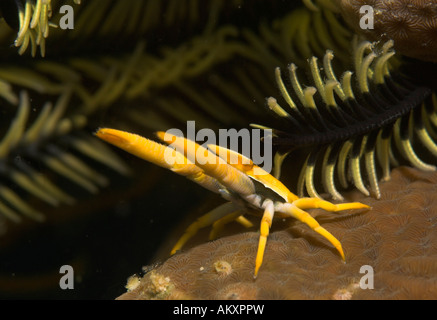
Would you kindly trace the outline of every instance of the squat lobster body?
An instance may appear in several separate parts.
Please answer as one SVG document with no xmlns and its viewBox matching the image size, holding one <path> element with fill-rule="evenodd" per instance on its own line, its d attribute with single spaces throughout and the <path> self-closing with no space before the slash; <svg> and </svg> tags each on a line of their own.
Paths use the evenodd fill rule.
<svg viewBox="0 0 437 320">
<path fill-rule="evenodd" d="M 299 198 L 291 192 L 278 180 L 256 165 L 249 159 L 238 153 L 215 145 L 209 145 L 208 149 L 190 140 L 162 132 L 157 133 L 158 138 L 177 149 L 172 148 L 134 134 L 109 128 L 102 128 L 97 131 L 97 137 L 139 157 L 184 176 L 206 188 L 221 195 L 229 202 L 222 205 L 201 217 L 189 227 L 173 248 L 172 254 L 181 248 L 200 228 L 213 225 L 211 236 L 217 233 L 217 230 L 227 222 L 235 220 L 246 225 L 251 225 L 243 216 L 247 212 L 263 213 L 260 228 L 260 235 L 255 265 L 254 277 L 256 278 L 263 259 L 268 234 L 274 216 L 282 218 L 292 217 L 304 223 L 327 239 L 337 250 L 344 261 L 345 256 L 340 242 L 317 222 L 311 215 L 304 210 L 312 208 L 320 208 L 332 212 L 336 212 L 349 209 L 370 208 L 367 205 L 355 202 L 339 204 L 335 204 L 316 198 Z M 283 201 L 276 201 L 265 196 L 256 190 L 254 180 L 260 182 L 263 186 L 274 191 Z M 170 154 L 174 162 L 167 161 Z M 233 161 L 228 161 L 232 157 Z"/>
</svg>

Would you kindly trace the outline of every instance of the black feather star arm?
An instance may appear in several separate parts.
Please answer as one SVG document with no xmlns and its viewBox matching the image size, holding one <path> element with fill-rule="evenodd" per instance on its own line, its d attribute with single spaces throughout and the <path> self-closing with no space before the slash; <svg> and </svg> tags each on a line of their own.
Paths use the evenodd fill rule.
<svg viewBox="0 0 437 320">
<path fill-rule="evenodd" d="M 402 158 L 411 165 L 422 170 L 434 171 L 436 167 L 421 160 L 413 148 L 418 141 L 430 155 L 437 157 L 437 146 L 435 142 L 435 124 L 431 119 L 435 118 L 436 106 L 436 97 L 430 88 L 415 85 L 395 72 L 390 73 L 390 61 L 395 54 L 392 40 L 380 46 L 363 40 L 355 45 L 353 54 L 354 60 L 354 71 L 345 71 L 338 79 L 333 69 L 334 53 L 329 49 L 324 56 L 321 67 L 316 56 L 308 60 L 313 86 L 303 88 L 298 77 L 296 65 L 290 64 L 287 71 L 290 90 L 286 84 L 280 69 L 276 68 L 276 81 L 286 105 L 284 108 L 274 97 L 267 98 L 267 105 L 271 110 L 288 124 L 286 128 L 274 130 L 275 137 L 274 143 L 287 153 L 306 152 L 306 159 L 302 165 L 297 187 L 298 195 L 303 196 L 307 193 L 313 197 L 320 197 L 313 181 L 321 180 L 324 190 L 334 199 L 339 200 L 343 198 L 336 185 L 346 188 L 351 184 L 367 196 L 380 197 L 378 171 L 382 175 L 382 179 L 389 179 L 391 166 L 398 166 Z M 315 177 L 321 174 L 321 179 Z"/>
</svg>

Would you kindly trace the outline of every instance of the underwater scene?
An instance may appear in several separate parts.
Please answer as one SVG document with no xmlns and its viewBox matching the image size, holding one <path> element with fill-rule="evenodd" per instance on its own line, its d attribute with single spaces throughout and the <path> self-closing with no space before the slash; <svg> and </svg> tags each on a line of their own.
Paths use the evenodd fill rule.
<svg viewBox="0 0 437 320">
<path fill-rule="evenodd" d="M 248 300 L 437 300 L 437 0 L 422 1 L 344 0 L 0 0 L 0 299 Z M 181 304 L 172 314 L 204 315 Z M 256 315 L 258 311 L 247 304 L 243 313 Z"/>
</svg>

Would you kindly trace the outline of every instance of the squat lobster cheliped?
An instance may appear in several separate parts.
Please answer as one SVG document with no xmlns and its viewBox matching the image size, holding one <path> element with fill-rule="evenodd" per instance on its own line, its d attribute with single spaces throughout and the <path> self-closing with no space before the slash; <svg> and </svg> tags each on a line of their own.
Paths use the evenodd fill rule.
<svg viewBox="0 0 437 320">
<path fill-rule="evenodd" d="M 157 133 L 158 138 L 164 142 L 172 145 L 175 149 L 134 134 L 118 130 L 106 128 L 101 128 L 96 133 L 97 137 L 143 159 L 170 170 L 189 179 L 214 192 L 221 194 L 223 198 L 230 201 L 205 214 L 188 227 L 186 231 L 173 248 L 172 254 L 178 250 L 201 228 L 213 225 L 212 235 L 225 223 L 235 219 L 244 224 L 251 224 L 242 216 L 247 212 L 262 212 L 259 243 L 255 263 L 254 277 L 256 278 L 262 262 L 270 227 L 274 216 L 281 218 L 292 217 L 304 223 L 327 239 L 337 250 L 344 261 L 346 259 L 340 242 L 329 232 L 325 229 L 308 213 L 304 209 L 320 208 L 332 212 L 354 209 L 371 208 L 358 202 L 335 204 L 316 198 L 300 198 L 295 195 L 278 180 L 239 153 L 214 145 L 209 145 L 208 149 L 190 140 L 162 132 Z M 256 191 L 254 181 L 261 183 L 264 187 L 272 190 L 282 201 L 273 200 Z M 174 164 L 169 164 L 164 157 L 171 152 L 175 158 Z M 199 161 L 198 155 L 204 156 L 203 161 Z M 238 161 L 228 161 L 232 157 Z"/>
</svg>

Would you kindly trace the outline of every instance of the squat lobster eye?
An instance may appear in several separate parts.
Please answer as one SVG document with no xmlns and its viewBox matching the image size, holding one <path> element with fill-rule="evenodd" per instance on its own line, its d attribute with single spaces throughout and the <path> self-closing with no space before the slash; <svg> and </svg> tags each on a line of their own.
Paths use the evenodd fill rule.
<svg viewBox="0 0 437 320">
<path fill-rule="evenodd" d="M 332 212 L 354 209 L 371 208 L 367 205 L 355 202 L 351 203 L 335 204 L 316 198 L 299 198 L 286 188 L 281 182 L 240 154 L 222 147 L 211 145 L 207 149 L 187 139 L 175 136 L 162 132 L 157 133 L 158 138 L 176 148 L 177 150 L 137 135 L 113 129 L 103 128 L 96 131 L 96 136 L 124 150 L 155 164 L 173 171 L 188 178 L 213 192 L 220 193 L 228 202 L 205 214 L 189 226 L 184 234 L 178 241 L 170 253 L 173 254 L 178 250 L 201 228 L 213 225 L 210 238 L 212 238 L 224 224 L 234 220 L 246 226 L 251 226 L 250 222 L 243 217 L 244 213 L 262 213 L 259 242 L 255 265 L 254 277 L 256 278 L 262 263 L 268 235 L 274 216 L 282 218 L 292 217 L 304 223 L 328 240 L 338 251 L 344 261 L 345 256 L 340 242 L 317 222 L 311 215 L 304 210 L 312 208 L 319 208 Z M 285 201 L 281 202 L 269 199 L 263 193 L 256 193 L 254 184 L 252 180 L 256 180 L 273 191 Z M 178 161 L 171 165 L 165 158 L 166 152 L 172 152 Z M 196 157 L 200 154 L 208 161 L 200 161 Z M 171 139 L 171 141 L 164 140 L 164 136 Z"/>
</svg>

